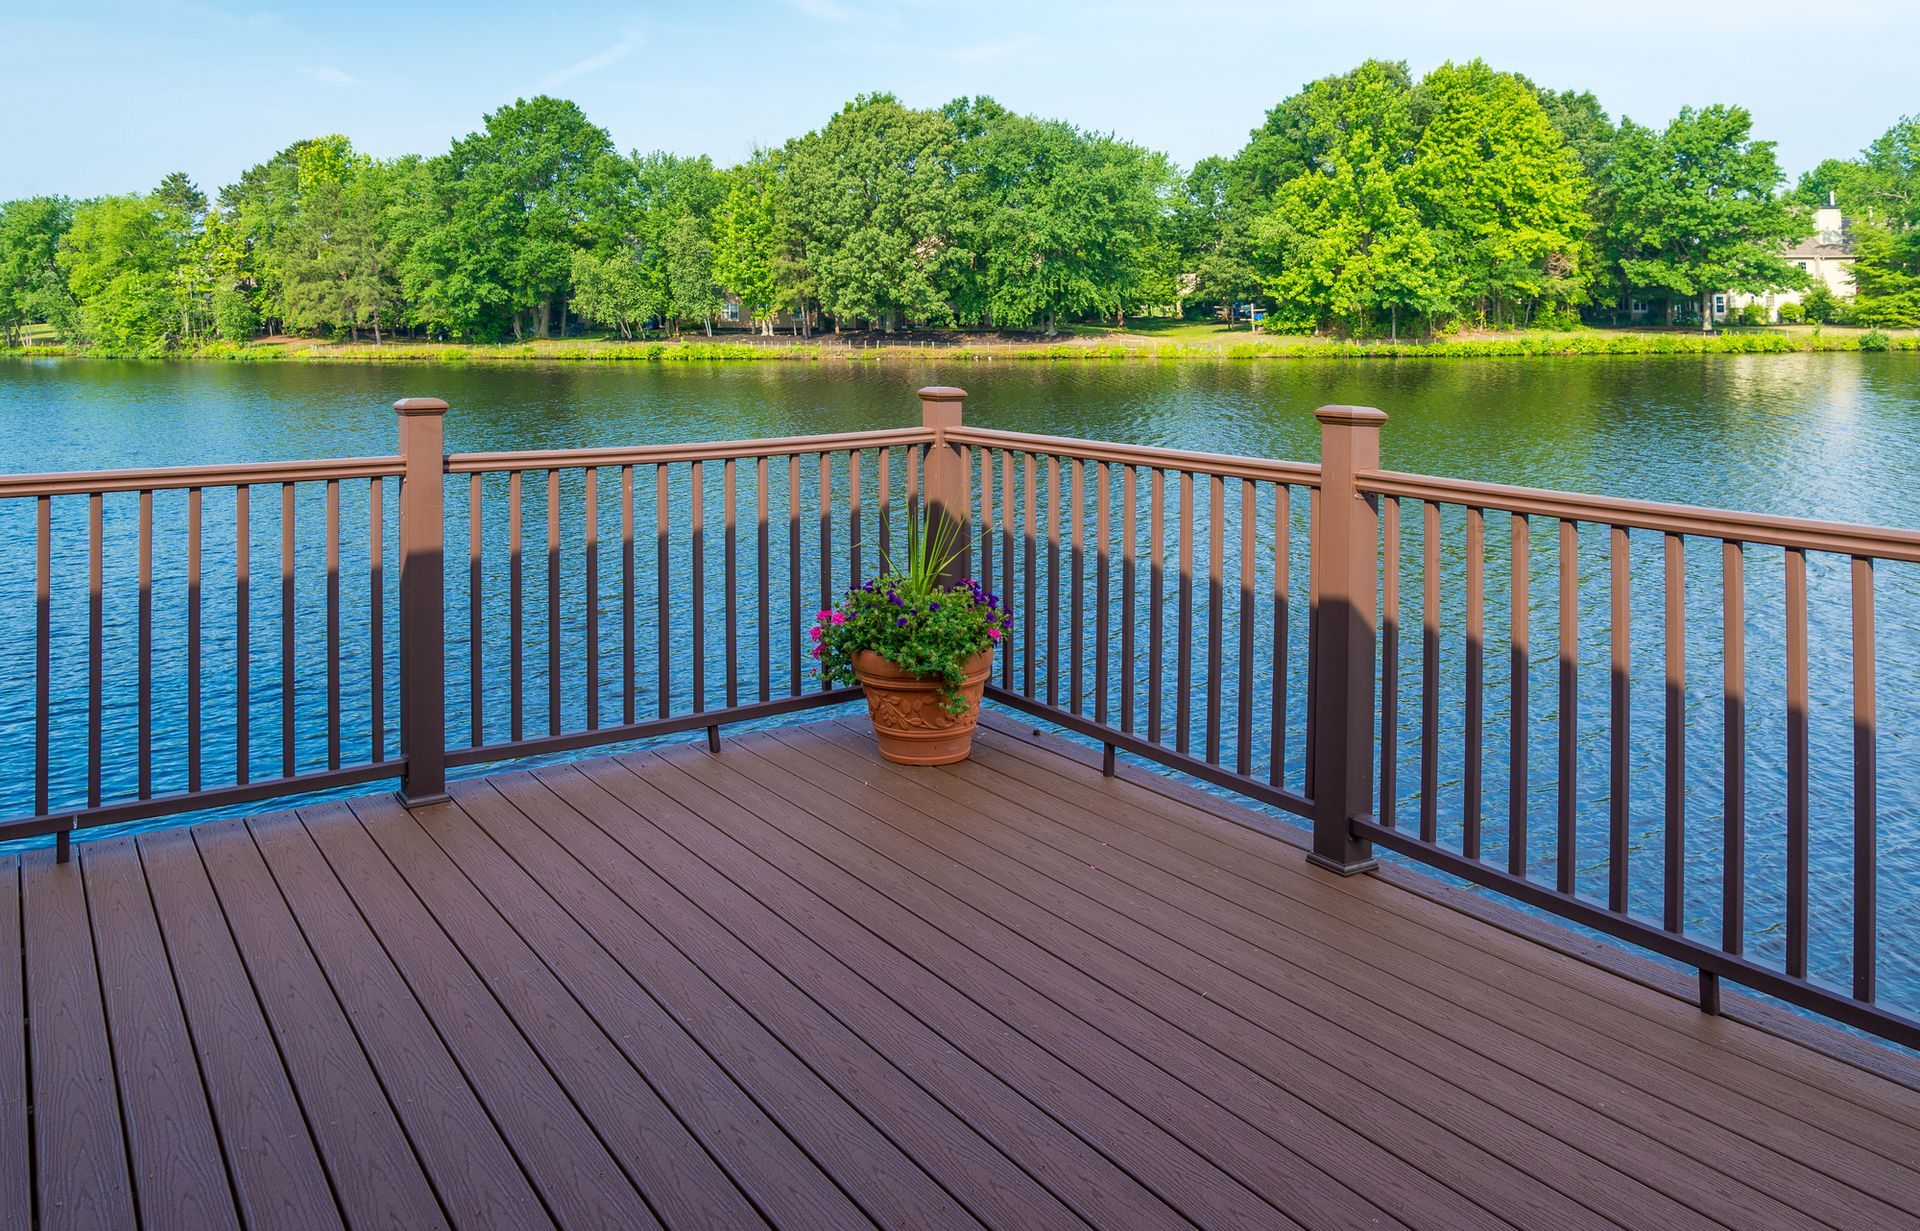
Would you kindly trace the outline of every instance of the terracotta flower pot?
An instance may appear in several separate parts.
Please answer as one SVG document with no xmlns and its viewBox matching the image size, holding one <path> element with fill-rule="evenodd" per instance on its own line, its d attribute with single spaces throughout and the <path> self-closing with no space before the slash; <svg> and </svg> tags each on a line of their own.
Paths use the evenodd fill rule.
<svg viewBox="0 0 1920 1231">
<path fill-rule="evenodd" d="M 864 689 L 880 753 L 888 761 L 914 765 L 944 765 L 965 759 L 969 754 L 983 690 L 995 657 L 991 648 L 974 656 L 965 666 L 962 690 L 968 708 L 958 715 L 946 710 L 941 695 L 942 680 L 910 675 L 879 654 L 863 650 L 853 656 L 853 668 Z"/>
</svg>

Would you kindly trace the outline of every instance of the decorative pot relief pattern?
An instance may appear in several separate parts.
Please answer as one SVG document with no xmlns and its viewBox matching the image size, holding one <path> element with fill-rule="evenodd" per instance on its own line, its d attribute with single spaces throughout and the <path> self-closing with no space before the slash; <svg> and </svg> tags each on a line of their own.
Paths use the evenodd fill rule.
<svg viewBox="0 0 1920 1231">
<path fill-rule="evenodd" d="M 955 715 L 947 711 L 939 702 L 937 694 L 924 694 L 872 691 L 868 695 L 870 717 L 876 726 L 897 729 L 928 730 L 946 730 L 957 726 L 971 714 Z"/>
</svg>

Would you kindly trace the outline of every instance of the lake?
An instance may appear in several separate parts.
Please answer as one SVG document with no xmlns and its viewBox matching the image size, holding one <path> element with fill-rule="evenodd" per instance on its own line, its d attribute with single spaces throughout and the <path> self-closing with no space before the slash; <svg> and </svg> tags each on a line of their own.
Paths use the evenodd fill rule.
<svg viewBox="0 0 1920 1231">
<path fill-rule="evenodd" d="M 0 468 L 17 472 L 383 454 L 394 450 L 394 398 L 424 394 L 447 398 L 449 450 L 522 449 L 676 442 L 904 426 L 918 421 L 915 387 L 953 383 L 969 389 L 968 422 L 990 427 L 1303 460 L 1318 457 L 1317 404 L 1373 404 L 1391 415 L 1382 443 L 1387 466 L 1464 478 L 1894 526 L 1920 526 L 1920 355 L 1788 355 L 1784 356 L 1522 360 L 836 364 L 443 366 L 180 364 L 69 360 L 0 360 Z M 1881 975 L 1885 1002 L 1920 1009 L 1920 759 L 1912 751 L 1920 720 L 1920 569 L 1886 564 L 1877 579 L 1880 657 Z M 1845 980 L 1850 786 L 1844 560 L 1812 561 L 1815 977 Z M 1778 953 L 1784 713 L 1779 553 L 1749 553 L 1751 952 L 1769 961 Z M 1714 939 L 1719 767 L 1718 551 L 1689 556 L 1689 817 L 1689 931 Z M 0 816 L 30 811 L 33 533 L 29 508 L 0 509 Z M 1659 853 L 1661 680 L 1658 536 L 1642 536 L 1634 551 L 1635 852 Z M 1604 850 L 1606 759 L 1603 555 L 1584 556 L 1586 626 L 1601 673 L 1582 680 L 1582 850 Z M 1535 627 L 1535 830 L 1552 831 L 1551 625 Z M 1489 800 L 1504 809 L 1504 625 L 1489 621 Z M 1635 871 L 1633 904 L 1658 918 L 1658 866 Z M 1547 534 L 1536 532 L 1535 605 L 1552 603 Z M 1417 696 L 1417 637 L 1403 641 L 1404 695 Z M 1458 648 L 1450 651 L 1442 704 L 1458 711 Z M 61 627 L 85 617 L 72 585 L 58 605 Z M 125 543 L 127 519 L 109 516 L 109 543 Z M 70 787 L 84 766 L 65 763 L 55 777 Z M 109 636 L 126 628 L 122 605 L 109 611 Z M 178 562 L 160 560 L 156 580 L 169 585 Z M 1399 773 L 1404 790 L 1418 781 L 1410 758 Z M 1443 770 L 1443 798 L 1458 781 Z"/>
</svg>

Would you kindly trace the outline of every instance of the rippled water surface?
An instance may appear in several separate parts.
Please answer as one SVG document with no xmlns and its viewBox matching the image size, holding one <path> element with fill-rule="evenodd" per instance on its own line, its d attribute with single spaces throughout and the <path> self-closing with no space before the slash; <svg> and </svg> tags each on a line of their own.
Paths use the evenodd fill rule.
<svg viewBox="0 0 1920 1231">
<path fill-rule="evenodd" d="M 428 394 L 446 398 L 451 451 L 682 442 L 899 426 L 917 422 L 916 386 L 940 382 L 968 388 L 971 424 L 1310 461 L 1317 456 L 1316 404 L 1372 404 L 1390 413 L 1382 444 L 1387 466 L 1466 478 L 1884 525 L 1920 527 L 1920 356 L 1809 355 L 1693 358 L 1298 362 L 643 365 L 460 368 L 0 361 L 0 469 L 21 472 L 391 453 L 394 398 Z M 1920 568 L 1886 564 L 1876 575 L 1880 689 L 1880 973 L 1887 1002 L 1920 1009 L 1920 602 Z M 1817 977 L 1846 980 L 1852 885 L 1847 563 L 1817 556 L 1811 561 L 1814 965 Z M 1778 837 L 1784 803 L 1784 690 L 1779 553 L 1749 553 L 1749 948 L 1777 961 L 1784 873 Z M 1718 550 L 1688 554 L 1688 929 L 1717 938 L 1721 755 Z M 33 521 L 30 501 L 0 508 L 0 815 L 31 811 Z M 1659 541 L 1653 535 L 1634 549 L 1634 907 L 1658 918 L 1661 777 L 1661 611 Z M 1582 655 L 1600 668 L 1583 686 L 1580 742 L 1582 891 L 1602 892 L 1606 804 L 1605 547 L 1596 534 L 1582 545 Z M 1535 532 L 1534 722 L 1529 808 L 1536 831 L 1551 836 L 1554 794 L 1551 531 Z M 1488 798 L 1506 808 L 1502 525 L 1489 519 Z M 109 747 L 122 747 L 133 716 L 124 658 L 133 609 L 118 597 L 107 603 Z M 155 660 L 157 762 L 178 752 L 178 640 L 163 638 Z M 84 577 L 65 570 L 56 581 L 56 659 L 84 665 Z M 107 512 L 108 581 L 130 569 L 131 503 Z M 270 576 L 261 576 L 257 673 L 278 679 Z M 55 787 L 84 788 L 84 731 L 63 727 Z M 275 569 L 277 495 L 256 495 L 255 553 L 262 569 Z M 57 529 L 61 559 L 85 561 L 84 519 Z M 182 562 L 163 549 L 155 563 L 156 594 L 180 582 Z M 1443 705 L 1458 711 L 1457 645 L 1444 660 Z M 208 494 L 207 526 L 232 525 L 231 497 Z M 1416 740 L 1403 739 L 1402 784 L 1417 785 Z M 365 543 L 365 509 L 345 510 L 348 541 Z M 1416 644 L 1402 646 L 1407 693 L 1417 692 Z M 85 670 L 61 669 L 56 692 L 70 700 Z M 1440 794 L 1450 800 L 1459 780 L 1448 756 Z M 258 740 L 277 753 L 270 704 Z M 156 498 L 156 524 L 179 513 L 165 495 Z M 1448 564 L 1448 611 L 1456 614 L 1460 587 Z M 109 785 L 126 783 L 127 764 L 107 765 Z M 301 505 L 302 525 L 318 526 L 323 509 Z M 300 644 L 304 677 L 318 638 Z M 209 628 L 223 599 L 210 589 Z"/>
</svg>

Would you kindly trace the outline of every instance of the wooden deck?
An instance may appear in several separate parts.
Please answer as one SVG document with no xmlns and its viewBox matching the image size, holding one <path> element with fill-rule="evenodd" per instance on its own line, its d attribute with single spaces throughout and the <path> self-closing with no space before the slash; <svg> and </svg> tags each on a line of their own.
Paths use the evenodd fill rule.
<svg viewBox="0 0 1920 1231">
<path fill-rule="evenodd" d="M 693 746 L 465 781 L 450 804 L 407 812 L 385 797 L 77 846 L 72 865 L 41 852 L 6 863 L 0 881 L 0 945 L 17 954 L 0 983 L 0 1226 L 188 1228 L 884 1227 L 1690 1227 L 1887 1229 L 1920 1226 L 1920 1095 L 1883 1048 L 1890 1077 L 1693 1007 L 1380 876 L 1342 880 L 1308 867 L 1297 848 L 1235 823 L 1236 809 L 1136 772 L 1115 780 L 1004 723 L 983 734 L 974 762 L 942 771 L 881 764 L 857 726 L 833 721 L 728 739 L 718 757 Z"/>
</svg>

